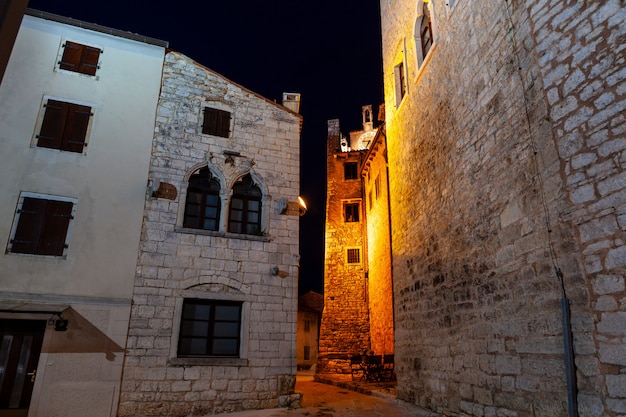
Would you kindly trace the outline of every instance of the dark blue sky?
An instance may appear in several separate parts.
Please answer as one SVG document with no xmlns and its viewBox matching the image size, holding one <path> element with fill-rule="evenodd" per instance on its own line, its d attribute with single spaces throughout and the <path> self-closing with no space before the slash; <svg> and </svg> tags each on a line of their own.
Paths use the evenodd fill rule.
<svg viewBox="0 0 626 417">
<path fill-rule="evenodd" d="M 301 142 L 301 193 L 310 209 L 301 219 L 301 244 L 300 293 L 311 290 L 323 292 L 324 228 L 326 177 L 326 142 L 327 120 L 339 118 L 344 135 L 361 128 L 361 105 L 372 104 L 376 110 L 383 99 L 380 23 L 379 4 L 377 0 L 325 0 L 310 2 L 296 0 L 236 1 L 193 0 L 182 1 L 104 0 L 87 2 L 83 0 L 30 0 L 28 7 L 167 41 L 169 46 L 241 85 L 269 99 L 281 101 L 283 92 L 301 92 L 301 112 L 303 119 Z"/>
</svg>

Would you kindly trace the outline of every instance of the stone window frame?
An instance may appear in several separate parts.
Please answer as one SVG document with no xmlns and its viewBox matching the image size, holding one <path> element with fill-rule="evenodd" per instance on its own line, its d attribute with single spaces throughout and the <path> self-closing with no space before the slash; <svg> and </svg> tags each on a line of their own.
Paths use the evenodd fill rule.
<svg viewBox="0 0 626 417">
<path fill-rule="evenodd" d="M 169 364 L 173 366 L 214 366 L 237 367 L 248 366 L 248 362 L 250 345 L 250 336 L 251 304 L 253 300 L 251 296 L 244 294 L 222 293 L 217 293 L 188 289 L 186 290 L 178 290 L 175 295 L 176 299 L 174 309 L 174 316 L 172 322 L 172 334 L 170 342 Z M 241 316 L 239 357 L 227 356 L 185 357 L 178 357 L 178 347 L 183 307 L 185 299 L 201 299 L 208 300 L 241 302 Z"/>
<path fill-rule="evenodd" d="M 428 1 L 418 1 L 416 8 L 416 15 L 413 33 L 415 54 L 416 56 L 416 64 L 418 71 L 416 75 L 416 80 L 421 74 L 423 69 L 430 60 L 438 44 L 438 31 L 436 21 L 435 9 L 433 5 L 433 0 Z M 432 40 L 432 43 L 425 56 L 423 52 L 421 34 L 421 27 L 423 19 L 426 15 L 423 8 L 426 4 L 428 8 L 427 13 L 430 19 L 430 24 Z"/>
<path fill-rule="evenodd" d="M 6 249 L 7 254 L 11 254 L 42 257 L 40 256 L 53 257 L 59 259 L 66 259 L 75 222 L 78 199 L 76 198 L 38 193 L 30 192 L 21 192 L 18 200 Z M 51 254 L 23 252 L 18 252 L 13 250 L 14 240 L 21 220 L 23 220 L 22 216 L 22 208 L 26 198 L 38 200 L 55 201 L 72 204 L 67 225 L 62 232 L 58 230 L 53 233 L 64 233 L 63 248 L 62 253 L 58 254 Z M 43 231 L 40 231 L 38 238 L 41 238 Z M 49 216 L 46 213 L 44 217 Z"/>
<path fill-rule="evenodd" d="M 393 71 L 394 75 L 394 81 L 395 101 L 396 107 L 400 107 L 403 100 L 407 95 L 408 91 L 407 76 L 407 71 L 405 63 L 407 61 L 404 59 L 397 63 L 394 67 Z"/>
<path fill-rule="evenodd" d="M 97 106 L 93 103 L 80 100 L 76 100 L 50 95 L 44 95 L 40 107 L 30 145 L 33 148 L 55 151 L 86 155 L 90 142 L 94 120 L 97 113 Z M 40 135 L 47 112 L 48 105 L 50 101 L 56 101 L 75 106 L 82 106 L 90 108 L 89 120 L 84 135 L 84 140 L 82 146 L 82 151 L 75 151 L 61 147 L 51 147 L 39 146 Z"/>
<path fill-rule="evenodd" d="M 234 127 L 235 123 L 235 115 L 234 108 L 227 104 L 220 101 L 210 100 L 204 100 L 201 105 L 199 109 L 198 120 L 198 134 L 203 136 L 219 138 L 224 139 L 229 139 L 233 138 Z M 210 108 L 224 112 L 228 112 L 230 115 L 230 124 L 228 134 L 228 136 L 214 135 L 215 134 L 203 133 L 205 108 Z"/>
<path fill-rule="evenodd" d="M 68 38 L 62 37 L 59 46 L 55 62 L 54 71 L 69 75 L 89 78 L 98 81 L 100 77 L 99 72 L 102 65 L 102 57 L 105 51 L 101 45 L 86 42 Z M 94 74 L 90 74 L 84 71 L 67 69 L 62 67 L 64 63 L 64 56 L 68 42 L 71 44 L 77 45 L 85 49 L 89 49 L 98 50 L 98 57 Z M 93 65 L 90 62 L 89 65 Z"/>
</svg>

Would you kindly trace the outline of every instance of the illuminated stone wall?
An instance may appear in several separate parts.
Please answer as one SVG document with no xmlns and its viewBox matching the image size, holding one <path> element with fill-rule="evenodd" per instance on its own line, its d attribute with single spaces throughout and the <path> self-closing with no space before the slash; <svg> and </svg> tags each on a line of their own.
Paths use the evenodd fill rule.
<svg viewBox="0 0 626 417">
<path fill-rule="evenodd" d="M 365 275 L 364 246 L 365 242 L 362 204 L 361 181 L 358 175 L 354 179 L 344 180 L 344 164 L 355 163 L 360 167 L 363 151 L 341 152 L 340 142 L 339 120 L 330 120 L 327 149 L 327 188 L 325 248 L 324 304 L 320 333 L 319 355 L 317 369 L 318 373 L 350 372 L 347 360 L 350 353 L 359 353 L 370 348 L 367 290 L 367 281 Z M 360 203 L 360 222 L 346 222 L 343 205 L 347 203 Z M 359 263 L 347 264 L 347 249 L 358 249 L 360 256 Z"/>
<path fill-rule="evenodd" d="M 367 237 L 368 278 L 369 288 L 369 306 L 371 350 L 378 354 L 394 354 L 393 290 L 392 286 L 390 225 L 388 191 L 386 147 L 384 135 L 379 135 L 372 144 L 365 158 L 363 173 L 363 183 L 366 209 Z"/>
<path fill-rule="evenodd" d="M 396 365 L 398 397 L 450 415 L 483 416 L 566 416 L 568 404 L 559 276 L 560 270 L 572 313 L 571 328 L 574 339 L 578 410 L 584 416 L 623 416 L 626 397 L 626 298 L 624 272 L 626 265 L 626 183 L 624 170 L 625 94 L 624 3 L 616 0 L 600 2 L 518 1 L 479 2 L 431 0 L 428 4 L 436 41 L 423 60 L 418 54 L 422 3 L 406 0 L 381 0 L 384 75 L 393 239 L 394 304 L 396 324 Z M 397 97 L 404 79 L 405 97 Z"/>
</svg>

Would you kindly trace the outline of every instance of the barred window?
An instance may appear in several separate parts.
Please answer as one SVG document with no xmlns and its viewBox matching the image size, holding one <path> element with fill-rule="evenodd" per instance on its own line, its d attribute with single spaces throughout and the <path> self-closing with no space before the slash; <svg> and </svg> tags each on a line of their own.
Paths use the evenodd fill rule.
<svg viewBox="0 0 626 417">
<path fill-rule="evenodd" d="M 360 249 L 356 248 L 351 248 L 347 249 L 347 263 L 360 263 Z"/>
</svg>

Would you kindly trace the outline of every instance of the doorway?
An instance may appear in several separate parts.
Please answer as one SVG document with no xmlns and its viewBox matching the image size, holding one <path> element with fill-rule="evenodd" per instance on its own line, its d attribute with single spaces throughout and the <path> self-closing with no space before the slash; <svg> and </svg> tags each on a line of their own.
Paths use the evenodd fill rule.
<svg viewBox="0 0 626 417">
<path fill-rule="evenodd" d="M 0 319 L 0 417 L 23 417 L 27 416 L 36 375 L 37 367 L 42 345 L 46 324 L 45 320 Z"/>
</svg>

